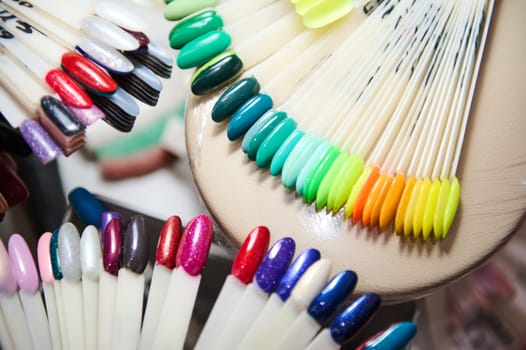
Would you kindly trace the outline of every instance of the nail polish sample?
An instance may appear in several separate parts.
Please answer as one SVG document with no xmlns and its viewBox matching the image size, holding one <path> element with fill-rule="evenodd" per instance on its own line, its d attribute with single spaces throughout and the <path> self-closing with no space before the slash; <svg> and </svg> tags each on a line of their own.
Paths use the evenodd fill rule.
<svg viewBox="0 0 526 350">
<path fill-rule="evenodd" d="M 275 292 L 280 298 L 284 302 L 288 299 L 292 291 L 296 284 L 306 271 L 309 267 L 321 258 L 321 254 L 318 250 L 313 248 L 310 248 L 303 251 L 293 262 L 279 282 Z"/>
<path fill-rule="evenodd" d="M 309 203 L 313 202 L 316 198 L 317 193 L 320 185 L 322 181 L 334 162 L 339 156 L 341 152 L 337 147 L 331 145 L 327 150 L 320 158 L 317 164 L 313 167 L 313 171 L 308 174 L 305 183 L 303 193 L 305 200 Z"/>
<path fill-rule="evenodd" d="M 212 59 L 197 69 L 191 80 L 191 90 L 193 94 L 198 96 L 210 93 L 224 86 L 236 78 L 241 73 L 243 66 L 242 62 L 235 52 L 230 50 L 222 53 Z"/>
<path fill-rule="evenodd" d="M 140 112 L 139 106 L 131 96 L 122 89 L 118 88 L 115 93 L 107 97 L 112 103 L 119 108 L 129 116 L 137 117 Z"/>
<path fill-rule="evenodd" d="M 24 183 L 17 174 L 10 166 L 8 162 L 6 162 L 2 159 L 0 159 L 0 194 L 3 196 L 4 206 L 9 207 L 13 207 L 26 200 L 29 196 L 29 191 Z"/>
<path fill-rule="evenodd" d="M 188 223 L 183 232 L 176 256 L 176 267 L 182 267 L 190 276 L 196 276 L 200 274 L 207 260 L 213 235 L 213 221 L 208 215 L 202 214 L 195 217 Z"/>
<path fill-rule="evenodd" d="M 307 162 L 310 156 L 312 156 L 316 149 L 323 141 L 322 139 L 312 134 L 308 134 L 300 140 L 291 152 L 284 163 L 281 175 L 282 177 L 282 184 L 287 188 L 291 189 L 295 188 L 297 179 L 302 168 Z"/>
<path fill-rule="evenodd" d="M 99 278 L 99 274 L 102 258 L 101 245 L 99 237 L 99 232 L 96 227 L 92 225 L 87 225 L 83 231 L 80 240 L 80 261 L 82 274 L 83 278 L 90 278 L 96 280 Z"/>
<path fill-rule="evenodd" d="M 357 280 L 357 276 L 355 272 L 348 270 L 344 270 L 333 277 L 316 297 L 311 302 L 307 310 L 308 313 L 318 324 L 323 325 L 328 321 L 339 306 L 349 296 L 356 286 Z"/>
<path fill-rule="evenodd" d="M 299 195 L 303 195 L 305 188 L 306 181 L 309 175 L 314 171 L 314 167 L 318 164 L 323 155 L 329 150 L 332 145 L 326 141 L 322 141 L 313 152 L 311 156 L 307 160 L 303 167 L 300 171 L 297 177 L 296 184 L 296 191 Z"/>
<path fill-rule="evenodd" d="M 52 236 L 52 232 L 46 232 L 41 235 L 38 241 L 37 250 L 37 257 L 39 270 L 41 279 L 43 282 L 48 284 L 53 283 L 54 277 L 51 263 L 50 252 L 50 243 Z"/>
<path fill-rule="evenodd" d="M 25 119 L 20 126 L 20 129 L 22 136 L 40 162 L 45 165 L 57 158 L 62 152 L 60 148 L 53 140 L 50 136 L 37 121 L 30 119 Z"/>
<path fill-rule="evenodd" d="M 85 225 L 93 225 L 98 228 L 101 227 L 101 215 L 106 209 L 102 202 L 99 199 L 86 189 L 82 187 L 76 187 L 70 191 L 68 195 L 68 199 L 74 211 L 79 217 Z"/>
<path fill-rule="evenodd" d="M 61 99 L 69 105 L 79 108 L 90 108 L 93 106 L 93 102 L 86 92 L 76 81 L 63 71 L 59 69 L 52 69 L 46 74 L 45 79 L 46 83 L 61 97 Z"/>
<path fill-rule="evenodd" d="M 133 31 L 139 31 L 139 32 L 147 30 L 149 26 L 147 22 L 137 13 L 114 1 L 96 1 L 94 4 L 93 10 L 96 15 L 104 18 L 118 26 Z"/>
<path fill-rule="evenodd" d="M 126 224 L 124 238 L 123 236 L 122 255 L 122 267 L 127 268 L 136 273 L 139 274 L 143 273 L 148 261 L 148 238 L 146 234 L 144 219 L 143 215 L 135 215 L 130 218 Z"/>
<path fill-rule="evenodd" d="M 255 162 L 257 153 L 261 144 L 273 130 L 277 125 L 287 117 L 285 112 L 278 111 L 280 112 L 273 113 L 268 119 L 263 120 L 261 118 L 248 130 L 246 136 L 248 141 L 247 150 L 246 152 L 249 159 Z M 247 136 L 250 132 L 250 137 Z M 254 132 L 250 131 L 254 130 Z"/>
<path fill-rule="evenodd" d="M 169 33 L 169 39 L 170 47 L 176 50 L 180 50 L 184 46 L 191 41 L 204 34 L 216 30 L 223 28 L 223 21 L 221 17 L 217 15 L 215 11 L 210 10 L 199 13 L 193 16 L 184 19 L 175 25 Z"/>
<path fill-rule="evenodd" d="M 112 275 L 117 276 L 120 268 L 120 259 L 122 242 L 123 228 L 123 222 L 118 219 L 112 219 L 108 224 L 105 231 L 103 243 L 103 266 L 105 271 Z"/>
<path fill-rule="evenodd" d="M 251 141 L 254 136 L 265 123 L 272 118 L 275 114 L 280 113 L 276 110 L 272 108 L 268 110 L 252 125 L 250 127 L 245 134 L 242 139 L 241 148 L 244 153 L 248 153 L 248 149 Z M 285 112 L 280 112 L 283 113 Z"/>
<path fill-rule="evenodd" d="M 52 268 L 53 276 L 55 280 L 62 280 L 63 276 L 61 269 L 59 254 L 58 239 L 59 241 L 59 228 L 53 231 L 50 241 L 50 259 Z"/>
<path fill-rule="evenodd" d="M 243 242 L 233 262 L 231 270 L 231 274 L 244 284 L 248 284 L 252 281 L 255 274 L 268 249 L 270 240 L 270 230 L 265 226 L 257 226 L 251 230 Z"/>
<path fill-rule="evenodd" d="M 273 103 L 272 99 L 269 95 L 260 93 L 251 98 L 246 102 L 232 115 L 227 128 L 227 136 L 230 141 L 234 141 L 244 135 L 253 124 L 267 111 L 271 108 Z"/>
<path fill-rule="evenodd" d="M 158 76 L 150 69 L 143 64 L 137 63 L 135 68 L 129 75 L 114 75 L 113 77 L 120 87 L 140 101 L 154 107 L 157 103 L 162 89 L 162 83 Z"/>
<path fill-rule="evenodd" d="M 296 128 L 297 124 L 295 120 L 287 117 L 278 124 L 267 136 L 263 141 L 260 146 L 257 152 L 256 157 L 256 163 L 258 167 L 263 168 L 269 167 L 273 158 L 275 154 L 279 148 Z"/>
<path fill-rule="evenodd" d="M 78 108 L 68 105 L 68 107 L 73 114 L 74 114 L 76 118 L 86 126 L 88 126 L 105 117 L 105 115 L 100 109 L 100 108 L 94 105 L 90 108 Z"/>
<path fill-rule="evenodd" d="M 152 42 L 147 45 L 146 51 L 142 50 L 138 50 L 133 52 L 126 52 L 125 55 L 130 58 L 134 60 L 143 64 L 149 68 L 156 74 L 161 77 L 166 79 L 170 78 L 173 67 L 173 59 L 166 50 L 162 47 Z"/>
<path fill-rule="evenodd" d="M 133 63 L 116 49 L 95 39 L 84 37 L 82 37 L 77 40 L 76 50 L 84 56 L 107 70 L 111 73 L 120 74 L 127 74 L 131 72 L 134 67 Z"/>
<path fill-rule="evenodd" d="M 240 79 L 225 90 L 215 103 L 211 112 L 212 120 L 216 122 L 221 122 L 230 116 L 248 100 L 260 91 L 260 86 L 258 81 L 252 77 Z"/>
<path fill-rule="evenodd" d="M 80 235 L 76 227 L 70 222 L 66 222 L 60 227 L 58 241 L 59 256 L 63 278 L 74 281 L 79 281 L 81 277 L 80 247 Z"/>
<path fill-rule="evenodd" d="M 115 211 L 103 211 L 100 215 L 100 241 L 104 243 L 104 234 L 106 230 L 106 228 L 109 222 L 114 219 L 118 219 L 123 222 L 123 218 L 121 214 Z"/>
<path fill-rule="evenodd" d="M 208 32 L 189 42 L 179 51 L 176 62 L 179 68 L 183 69 L 187 69 L 199 66 L 209 61 L 229 47 L 231 43 L 231 39 L 230 35 L 223 31 L 220 30 Z"/>
<path fill-rule="evenodd" d="M 179 216 L 170 216 L 165 222 L 161 230 L 156 251 L 156 264 L 164 266 L 172 270 L 175 266 L 177 251 L 181 236 L 182 223 Z"/>
<path fill-rule="evenodd" d="M 21 290 L 33 294 L 39 291 L 40 281 L 35 263 L 31 252 L 24 238 L 18 234 L 12 234 L 9 239 L 8 246 L 8 252 L 10 260 L 18 286 Z"/>
<path fill-rule="evenodd" d="M 90 36 L 97 39 L 118 50 L 129 51 L 133 51 L 139 49 L 139 43 L 135 38 L 135 37 L 113 23 L 101 17 L 95 16 L 87 16 L 81 21 L 82 30 Z"/>
<path fill-rule="evenodd" d="M 85 126 L 79 121 L 75 118 L 63 102 L 51 96 L 43 96 L 40 101 L 40 106 L 45 115 L 53 124 L 57 126 L 62 133 L 67 136 L 71 136 L 75 134 L 79 133 L 85 130 Z"/>
<path fill-rule="evenodd" d="M 295 253 L 295 241 L 289 237 L 284 237 L 273 244 L 263 259 L 255 275 L 255 280 L 260 289 L 266 293 L 272 293 L 277 286 L 280 280 L 285 273 Z"/>
<path fill-rule="evenodd" d="M 289 298 L 289 302 L 293 304 L 298 311 L 302 311 L 306 309 L 312 301 L 320 292 L 325 285 L 331 273 L 332 268 L 332 264 L 330 260 L 322 258 L 312 264 L 301 277 L 294 288 Z"/>
<path fill-rule="evenodd" d="M 169 20 L 179 20 L 193 13 L 205 8 L 209 7 L 213 7 L 217 4 L 218 0 L 178 0 L 176 1 L 172 1 L 165 7 L 164 12 L 164 17 Z"/>
<path fill-rule="evenodd" d="M 105 95 L 114 93 L 118 87 L 116 82 L 105 72 L 90 60 L 77 53 L 69 52 L 62 55 L 61 60 L 61 65 L 62 69 L 83 86 L 91 91 Z"/>
<path fill-rule="evenodd" d="M 394 324 L 378 334 L 375 335 L 356 349 L 359 350 L 404 350 L 417 332 L 417 328 L 416 324 L 410 321 L 403 321 Z"/>
<path fill-rule="evenodd" d="M 0 293 L 5 294 L 12 294 L 16 292 L 17 288 L 17 284 L 14 271 L 13 270 L 7 250 L 2 240 L 0 240 Z"/>
<path fill-rule="evenodd" d="M 133 31 L 123 28 L 123 29 L 131 35 L 138 41 L 139 45 L 139 51 L 141 48 L 145 48 L 150 42 L 150 40 L 149 38 L 144 32 L 140 31 Z"/>
<path fill-rule="evenodd" d="M 345 344 L 370 318 L 373 315 L 380 305 L 381 299 L 376 293 L 366 293 L 357 299 L 332 321 L 329 327 L 331 337 L 337 344 Z"/>
<path fill-rule="evenodd" d="M 305 136 L 305 132 L 296 128 L 287 138 L 278 149 L 272 159 L 270 166 L 270 171 L 271 175 L 276 176 L 280 174 L 282 170 L 284 164 L 290 153 L 301 139 Z"/>
</svg>

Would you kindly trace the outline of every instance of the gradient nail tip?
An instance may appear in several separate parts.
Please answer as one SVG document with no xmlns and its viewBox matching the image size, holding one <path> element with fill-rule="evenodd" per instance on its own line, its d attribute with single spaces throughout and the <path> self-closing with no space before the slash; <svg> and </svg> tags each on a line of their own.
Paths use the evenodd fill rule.
<svg viewBox="0 0 526 350">
<path fill-rule="evenodd" d="M 250 231 L 240 248 L 233 262 L 231 270 L 231 274 L 243 283 L 246 284 L 251 283 L 259 266 L 267 251 L 270 240 L 270 230 L 265 226 L 257 226 Z"/>
<path fill-rule="evenodd" d="M 122 267 L 127 268 L 136 273 L 139 274 L 143 272 L 148 262 L 148 240 L 146 234 L 144 219 L 143 215 L 135 215 L 129 219 L 126 225 L 125 232 L 123 239 L 122 250 Z"/>
<path fill-rule="evenodd" d="M 18 286 L 22 290 L 31 293 L 36 293 L 39 289 L 40 281 L 35 263 L 31 252 L 24 238 L 18 234 L 12 234 L 9 239 L 8 246 L 8 253 Z"/>
<path fill-rule="evenodd" d="M 260 289 L 266 293 L 270 293 L 274 291 L 289 265 L 295 252 L 295 241 L 290 237 L 284 237 L 274 243 L 261 263 L 256 273 L 255 278 L 256 282 Z"/>
<path fill-rule="evenodd" d="M 321 253 L 316 248 L 310 248 L 303 251 L 293 262 L 287 270 L 285 274 L 281 279 L 275 291 L 282 301 L 285 301 L 289 298 L 294 287 L 301 277 L 307 270 L 309 267 L 321 258 Z"/>
<path fill-rule="evenodd" d="M 42 234 L 38 241 L 37 248 L 37 255 L 39 270 L 41 278 L 44 283 L 52 283 L 54 279 L 50 256 L 50 244 L 52 233 L 47 231 L 46 233 Z"/>
<path fill-rule="evenodd" d="M 176 256 L 182 232 L 182 223 L 179 216 L 171 216 L 166 221 L 162 227 L 156 251 L 156 264 L 164 266 L 170 269 L 174 269 L 176 262 Z"/>
<path fill-rule="evenodd" d="M 181 238 L 181 242 L 176 255 L 176 267 L 182 267 L 190 276 L 196 276 L 200 274 L 206 264 L 213 236 L 213 223 L 212 218 L 205 214 L 201 214 L 193 218 L 187 225 L 184 230 Z"/>
</svg>

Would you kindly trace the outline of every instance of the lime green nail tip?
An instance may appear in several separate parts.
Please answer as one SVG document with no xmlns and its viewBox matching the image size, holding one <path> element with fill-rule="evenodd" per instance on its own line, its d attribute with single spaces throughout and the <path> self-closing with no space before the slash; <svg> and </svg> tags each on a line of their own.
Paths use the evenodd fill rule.
<svg viewBox="0 0 526 350">
<path fill-rule="evenodd" d="M 296 121 L 290 118 L 285 118 L 270 132 L 266 138 L 262 143 L 259 148 L 256 155 L 256 162 L 257 166 L 261 168 L 265 168 L 269 166 L 275 154 L 279 148 L 291 133 L 296 129 L 297 125 Z"/>
<path fill-rule="evenodd" d="M 362 158 L 352 154 L 344 164 L 331 189 L 329 194 L 328 207 L 335 212 L 343 207 L 354 185 L 363 171 L 364 167 L 364 162 Z"/>
<path fill-rule="evenodd" d="M 169 20 L 179 20 L 191 14 L 208 7 L 213 7 L 217 4 L 218 0 L 175 0 L 169 2 L 166 7 L 164 11 L 164 17 Z"/>
<path fill-rule="evenodd" d="M 296 128 L 289 136 L 276 152 L 276 153 L 272 159 L 270 166 L 271 175 L 275 176 L 281 173 L 285 162 L 289 155 L 296 146 L 299 141 L 305 136 L 305 132 L 297 129 Z"/>
<path fill-rule="evenodd" d="M 305 188 L 306 181 L 313 168 L 319 161 L 319 160 L 330 146 L 330 143 L 324 141 L 316 148 L 306 163 L 301 170 L 298 176 L 296 183 L 296 193 L 302 196 Z"/>
<path fill-rule="evenodd" d="M 247 153 L 248 158 L 253 161 L 256 161 L 257 152 L 259 148 L 262 143 L 278 124 L 286 118 L 286 113 L 281 111 L 275 113 L 271 115 L 271 117 L 264 122 L 260 123 L 257 127 L 257 131 L 252 137 L 248 146 Z M 256 124 L 260 121 L 258 120 Z"/>
<path fill-rule="evenodd" d="M 321 143 L 322 139 L 314 135 L 310 134 L 300 140 L 285 162 L 282 172 L 282 184 L 287 188 L 295 188 L 296 184 L 297 178 L 302 168 L 306 163 L 314 151 Z"/>
<path fill-rule="evenodd" d="M 454 178 L 451 182 L 451 186 L 447 203 L 444 214 L 444 220 L 442 238 L 446 237 L 456 215 L 457 210 L 460 199 L 460 184 L 458 178 L 454 177 Z"/>
<path fill-rule="evenodd" d="M 338 174 L 340 169 L 347 160 L 348 159 L 348 155 L 344 153 L 340 153 L 327 172 L 321 182 L 316 195 L 316 205 L 317 209 L 320 209 L 326 205 L 328 200 L 330 190 L 332 186 L 334 180 Z"/>
<path fill-rule="evenodd" d="M 177 66 L 182 69 L 187 69 L 199 66 L 207 62 L 212 59 L 220 53 L 227 49 L 231 42 L 231 37 L 225 32 L 220 30 L 206 33 L 191 41 L 185 45 L 180 51 L 177 58 Z"/>
<path fill-rule="evenodd" d="M 202 35 L 222 28 L 223 24 L 222 18 L 216 15 L 215 11 L 205 11 L 183 20 L 173 27 L 169 34 L 169 39 L 170 47 L 177 50 L 181 49 L 188 43 Z"/>
<path fill-rule="evenodd" d="M 340 153 L 339 149 L 332 144 L 321 157 L 307 178 L 304 187 L 304 197 L 306 201 L 310 203 L 315 200 L 320 185 L 322 181 L 331 167 L 335 160 L 339 157 Z"/>
</svg>

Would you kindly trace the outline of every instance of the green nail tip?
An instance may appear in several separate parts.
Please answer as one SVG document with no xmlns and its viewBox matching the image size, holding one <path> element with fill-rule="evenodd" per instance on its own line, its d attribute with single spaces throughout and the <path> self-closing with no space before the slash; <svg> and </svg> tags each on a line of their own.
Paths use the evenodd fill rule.
<svg viewBox="0 0 526 350">
<path fill-rule="evenodd" d="M 211 113 L 212 120 L 216 122 L 221 122 L 236 112 L 239 107 L 260 91 L 260 86 L 257 80 L 252 77 L 240 79 L 225 90 L 215 103 Z"/>
<path fill-rule="evenodd" d="M 177 66 L 182 69 L 187 69 L 199 66 L 209 61 L 220 53 L 227 49 L 231 42 L 230 35 L 223 31 L 219 30 L 220 31 L 214 31 L 208 32 L 191 41 L 181 49 L 177 57 Z"/>
<path fill-rule="evenodd" d="M 327 208 L 332 211 L 337 212 L 344 205 L 350 194 L 354 185 L 363 171 L 364 167 L 364 160 L 356 155 L 352 154 L 342 166 L 339 173 L 335 179 L 332 187 L 329 193 Z"/>
<path fill-rule="evenodd" d="M 251 125 L 244 135 L 241 145 L 241 148 L 244 153 L 248 153 L 249 146 L 253 138 L 259 130 L 266 122 L 272 118 L 274 114 L 279 112 L 271 108 L 265 112 Z"/>
<path fill-rule="evenodd" d="M 205 11 L 203 12 L 184 20 L 179 23 L 170 31 L 169 38 L 170 47 L 176 50 L 180 50 L 187 44 L 193 40 L 205 34 L 222 28 L 223 24 L 222 18 L 216 15 L 215 11 Z"/>
<path fill-rule="evenodd" d="M 262 143 L 278 124 L 286 118 L 286 112 L 277 112 L 270 118 L 258 128 L 258 130 L 251 140 L 248 146 L 247 155 L 250 160 L 254 161 L 256 160 L 257 152 Z"/>
<path fill-rule="evenodd" d="M 285 118 L 273 129 L 262 143 L 259 148 L 256 155 L 256 162 L 257 166 L 261 168 L 265 168 L 269 166 L 274 156 L 279 148 L 291 133 L 296 129 L 297 125 L 296 121 L 290 118 Z"/>
<path fill-rule="evenodd" d="M 283 167 L 282 174 L 282 184 L 287 188 L 295 188 L 298 176 L 301 170 L 315 150 L 321 143 L 322 139 L 310 133 L 301 140 L 290 154 Z"/>
<path fill-rule="evenodd" d="M 185 17 L 208 7 L 213 7 L 217 4 L 218 0 L 175 0 L 167 2 L 165 1 L 167 4 L 164 11 L 164 17 L 169 20 L 179 20 Z"/>
<path fill-rule="evenodd" d="M 309 173 L 305 182 L 303 193 L 304 199 L 309 203 L 313 202 L 316 198 L 317 192 L 322 181 L 326 174 L 332 166 L 333 162 L 337 159 L 340 154 L 340 150 L 336 146 L 331 145 L 321 157 L 318 162 L 313 168 L 311 172 Z"/>
<path fill-rule="evenodd" d="M 192 78 L 191 83 L 191 89 L 192 93 L 199 96 L 212 92 L 221 87 L 227 84 L 238 76 L 241 72 L 243 66 L 242 62 L 232 49 L 218 55 L 197 69 Z"/>
<path fill-rule="evenodd" d="M 344 163 L 348 160 L 348 155 L 344 153 L 340 153 L 336 160 L 332 164 L 330 168 L 323 178 L 318 189 L 316 196 L 316 205 L 317 209 L 320 209 L 326 205 L 328 200 L 330 190 L 336 177 Z"/>
<path fill-rule="evenodd" d="M 282 170 L 284 164 L 289 155 L 300 140 L 305 136 L 305 132 L 297 129 L 296 128 L 289 136 L 278 149 L 273 157 L 270 165 L 270 169 L 271 175 L 275 176 L 280 174 Z"/>
<path fill-rule="evenodd" d="M 305 189 L 306 179 L 307 181 L 308 176 L 312 171 L 313 167 L 318 163 L 320 159 L 323 155 L 329 148 L 331 146 L 329 142 L 324 141 L 315 149 L 310 157 L 301 170 L 298 176 L 296 183 L 296 193 L 301 196 L 302 196 Z"/>
</svg>

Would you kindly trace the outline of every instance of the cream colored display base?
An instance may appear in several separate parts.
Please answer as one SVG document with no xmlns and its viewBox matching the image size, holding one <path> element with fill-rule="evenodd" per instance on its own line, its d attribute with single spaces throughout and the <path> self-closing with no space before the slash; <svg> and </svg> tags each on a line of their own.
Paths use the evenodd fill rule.
<svg viewBox="0 0 526 350">
<path fill-rule="evenodd" d="M 461 185 L 461 201 L 454 223 L 446 240 L 425 242 L 396 236 L 391 229 L 382 232 L 356 226 L 342 216 L 327 214 L 324 210 L 318 211 L 281 185 L 281 177 L 272 177 L 267 169 L 259 169 L 242 151 L 239 142 L 231 143 L 226 137 L 226 123 L 218 124 L 211 120 L 210 111 L 219 94 L 202 98 L 190 97 L 187 104 L 186 119 L 187 150 L 195 180 L 204 202 L 229 241 L 237 247 L 255 225 L 267 225 L 271 231 L 273 241 L 288 234 L 296 239 L 298 252 L 309 247 L 319 248 L 323 256 L 332 260 L 334 273 L 343 269 L 353 269 L 360 276 L 356 293 L 373 291 L 381 294 L 385 301 L 400 301 L 420 297 L 456 279 L 477 267 L 509 239 L 520 223 L 526 211 L 526 66 L 526 22 L 523 17 L 526 12 L 526 2 L 522 0 L 496 1 L 489 35 L 479 77 L 458 173 Z"/>
</svg>

